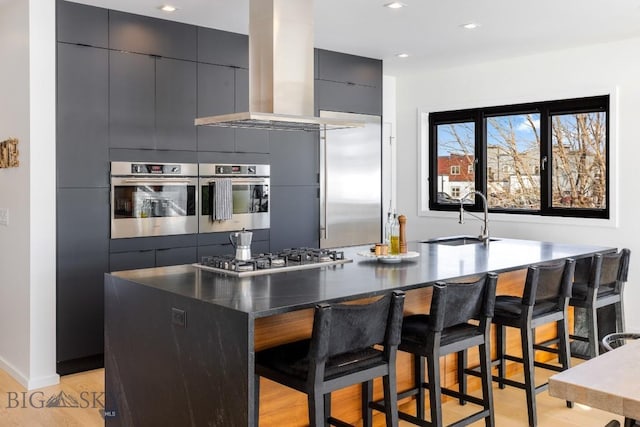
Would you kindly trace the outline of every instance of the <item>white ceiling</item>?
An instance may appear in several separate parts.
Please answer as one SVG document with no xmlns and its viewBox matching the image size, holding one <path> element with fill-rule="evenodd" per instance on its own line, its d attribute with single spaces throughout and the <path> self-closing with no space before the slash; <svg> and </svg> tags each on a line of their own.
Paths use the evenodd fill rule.
<svg viewBox="0 0 640 427">
<path fill-rule="evenodd" d="M 315 0 L 315 47 L 381 59 L 389 66 L 403 61 L 407 65 L 418 61 L 435 65 L 490 60 L 539 52 L 640 36 L 640 0 L 540 0 L 529 2 L 514 0 L 401 0 L 408 7 L 393 10 L 382 6 L 392 0 Z M 72 0 L 81 3 L 247 34 L 249 0 Z M 157 9 L 160 4 L 170 4 L 179 8 L 176 12 L 166 13 Z M 474 30 L 464 30 L 460 25 L 470 22 L 480 23 L 480 27 Z M 402 52 L 410 54 L 410 58 L 398 59 L 395 55 Z"/>
</svg>

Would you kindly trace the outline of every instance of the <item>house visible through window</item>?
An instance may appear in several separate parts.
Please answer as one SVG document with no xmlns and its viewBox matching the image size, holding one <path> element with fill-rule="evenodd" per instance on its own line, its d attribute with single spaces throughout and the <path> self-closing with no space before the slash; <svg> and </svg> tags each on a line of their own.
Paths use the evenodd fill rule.
<svg viewBox="0 0 640 427">
<path fill-rule="evenodd" d="M 494 212 L 601 218 L 609 218 L 609 96 L 595 97 L 433 113 L 429 113 L 429 176 L 438 178 L 429 180 L 429 208 L 433 210 L 451 210 L 457 207 L 450 201 L 474 189 L 483 192 L 487 197 L 489 209 Z M 477 197 L 475 209 L 481 209 Z"/>
</svg>

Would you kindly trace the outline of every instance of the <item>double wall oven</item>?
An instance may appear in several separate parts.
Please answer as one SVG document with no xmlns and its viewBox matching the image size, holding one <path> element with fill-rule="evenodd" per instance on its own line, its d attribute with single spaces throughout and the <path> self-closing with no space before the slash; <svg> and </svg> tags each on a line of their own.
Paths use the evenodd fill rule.
<svg viewBox="0 0 640 427">
<path fill-rule="evenodd" d="M 270 166 L 257 164 L 222 164 L 111 162 L 111 239 L 201 233 L 270 228 L 269 214 Z M 226 200 L 229 215 L 221 218 L 214 213 L 218 211 L 215 204 Z"/>
</svg>

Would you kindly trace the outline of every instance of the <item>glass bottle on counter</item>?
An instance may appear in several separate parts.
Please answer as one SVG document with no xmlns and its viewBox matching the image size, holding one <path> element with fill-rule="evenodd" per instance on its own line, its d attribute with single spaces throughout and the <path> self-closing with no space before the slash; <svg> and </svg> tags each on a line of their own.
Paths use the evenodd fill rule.
<svg viewBox="0 0 640 427">
<path fill-rule="evenodd" d="M 396 213 L 394 213 L 392 223 L 390 230 L 390 244 L 389 251 L 390 255 L 399 255 L 399 222 Z"/>
<path fill-rule="evenodd" d="M 387 219 L 384 225 L 384 234 L 383 243 L 387 245 L 388 246 L 390 246 L 391 228 L 392 228 L 393 220 L 391 211 L 389 211 L 387 215 Z"/>
</svg>

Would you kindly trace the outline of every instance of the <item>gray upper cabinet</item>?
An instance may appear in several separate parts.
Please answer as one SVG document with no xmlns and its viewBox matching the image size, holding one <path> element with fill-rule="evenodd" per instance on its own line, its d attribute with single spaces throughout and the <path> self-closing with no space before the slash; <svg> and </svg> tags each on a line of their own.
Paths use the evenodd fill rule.
<svg viewBox="0 0 640 427">
<path fill-rule="evenodd" d="M 319 207 L 318 188 L 311 186 L 271 186 L 270 249 L 275 252 L 285 248 L 298 247 L 319 247 Z"/>
<path fill-rule="evenodd" d="M 110 10 L 109 15 L 109 49 L 155 55 L 165 57 L 195 61 L 197 57 L 196 45 L 197 35 L 195 26 L 159 19 Z"/>
<path fill-rule="evenodd" d="M 235 133 L 235 151 L 242 152 L 269 153 L 270 149 L 269 144 L 269 131 L 265 130 L 245 129 L 237 129 Z M 248 70 L 244 69 L 235 69 L 235 112 L 245 112 L 249 111 L 249 77 Z"/>
<path fill-rule="evenodd" d="M 110 51 L 109 78 L 110 82 L 109 95 L 110 102 L 109 106 L 110 148 L 180 150 L 196 151 L 196 130 L 193 124 L 196 113 L 196 64 L 192 62 L 132 53 Z"/>
<path fill-rule="evenodd" d="M 110 148 L 130 148 L 151 149 L 155 148 L 155 58 L 147 55 L 142 55 L 123 52 L 110 51 L 109 75 L 110 85 L 109 91 L 110 95 L 109 115 L 110 133 Z"/>
<path fill-rule="evenodd" d="M 56 13 L 57 41 L 106 48 L 108 47 L 108 10 L 65 1 L 58 0 L 56 4 Z"/>
<path fill-rule="evenodd" d="M 315 101 L 317 110 L 323 110 L 376 115 L 382 115 L 382 88 L 378 87 L 336 82 L 333 81 L 315 80 Z"/>
<path fill-rule="evenodd" d="M 317 49 L 317 79 L 348 83 L 369 86 L 382 87 L 382 61 L 370 58 Z"/>
<path fill-rule="evenodd" d="M 270 134 L 270 140 L 271 154 L 270 158 L 271 170 L 271 185 L 275 186 L 290 185 L 306 186 L 313 185 L 318 185 L 319 159 L 318 134 L 314 132 L 271 131 Z"/>
<path fill-rule="evenodd" d="M 223 65 L 248 69 L 249 58 L 248 49 L 248 36 L 246 35 L 206 28 L 198 27 L 197 30 L 197 61 L 210 64 Z"/>
<path fill-rule="evenodd" d="M 108 140 L 108 93 L 108 51 L 103 49 L 59 43 L 57 47 L 58 60 L 57 65 L 57 187 L 105 187 L 109 186 L 108 173 Z"/>
<path fill-rule="evenodd" d="M 196 68 L 196 63 L 188 61 L 177 60 L 166 58 L 156 58 L 156 127 L 156 149 L 184 150 L 195 151 L 197 147 L 196 130 L 194 119 L 197 113 L 196 108 L 197 91 Z"/>
<path fill-rule="evenodd" d="M 235 111 L 235 76 L 234 69 L 230 67 L 198 63 L 197 85 L 198 83 L 197 117 L 203 117 L 222 114 L 228 114 Z M 233 129 L 201 126 L 197 128 L 198 151 L 207 151 L 233 152 L 235 148 L 235 134 Z"/>
</svg>

